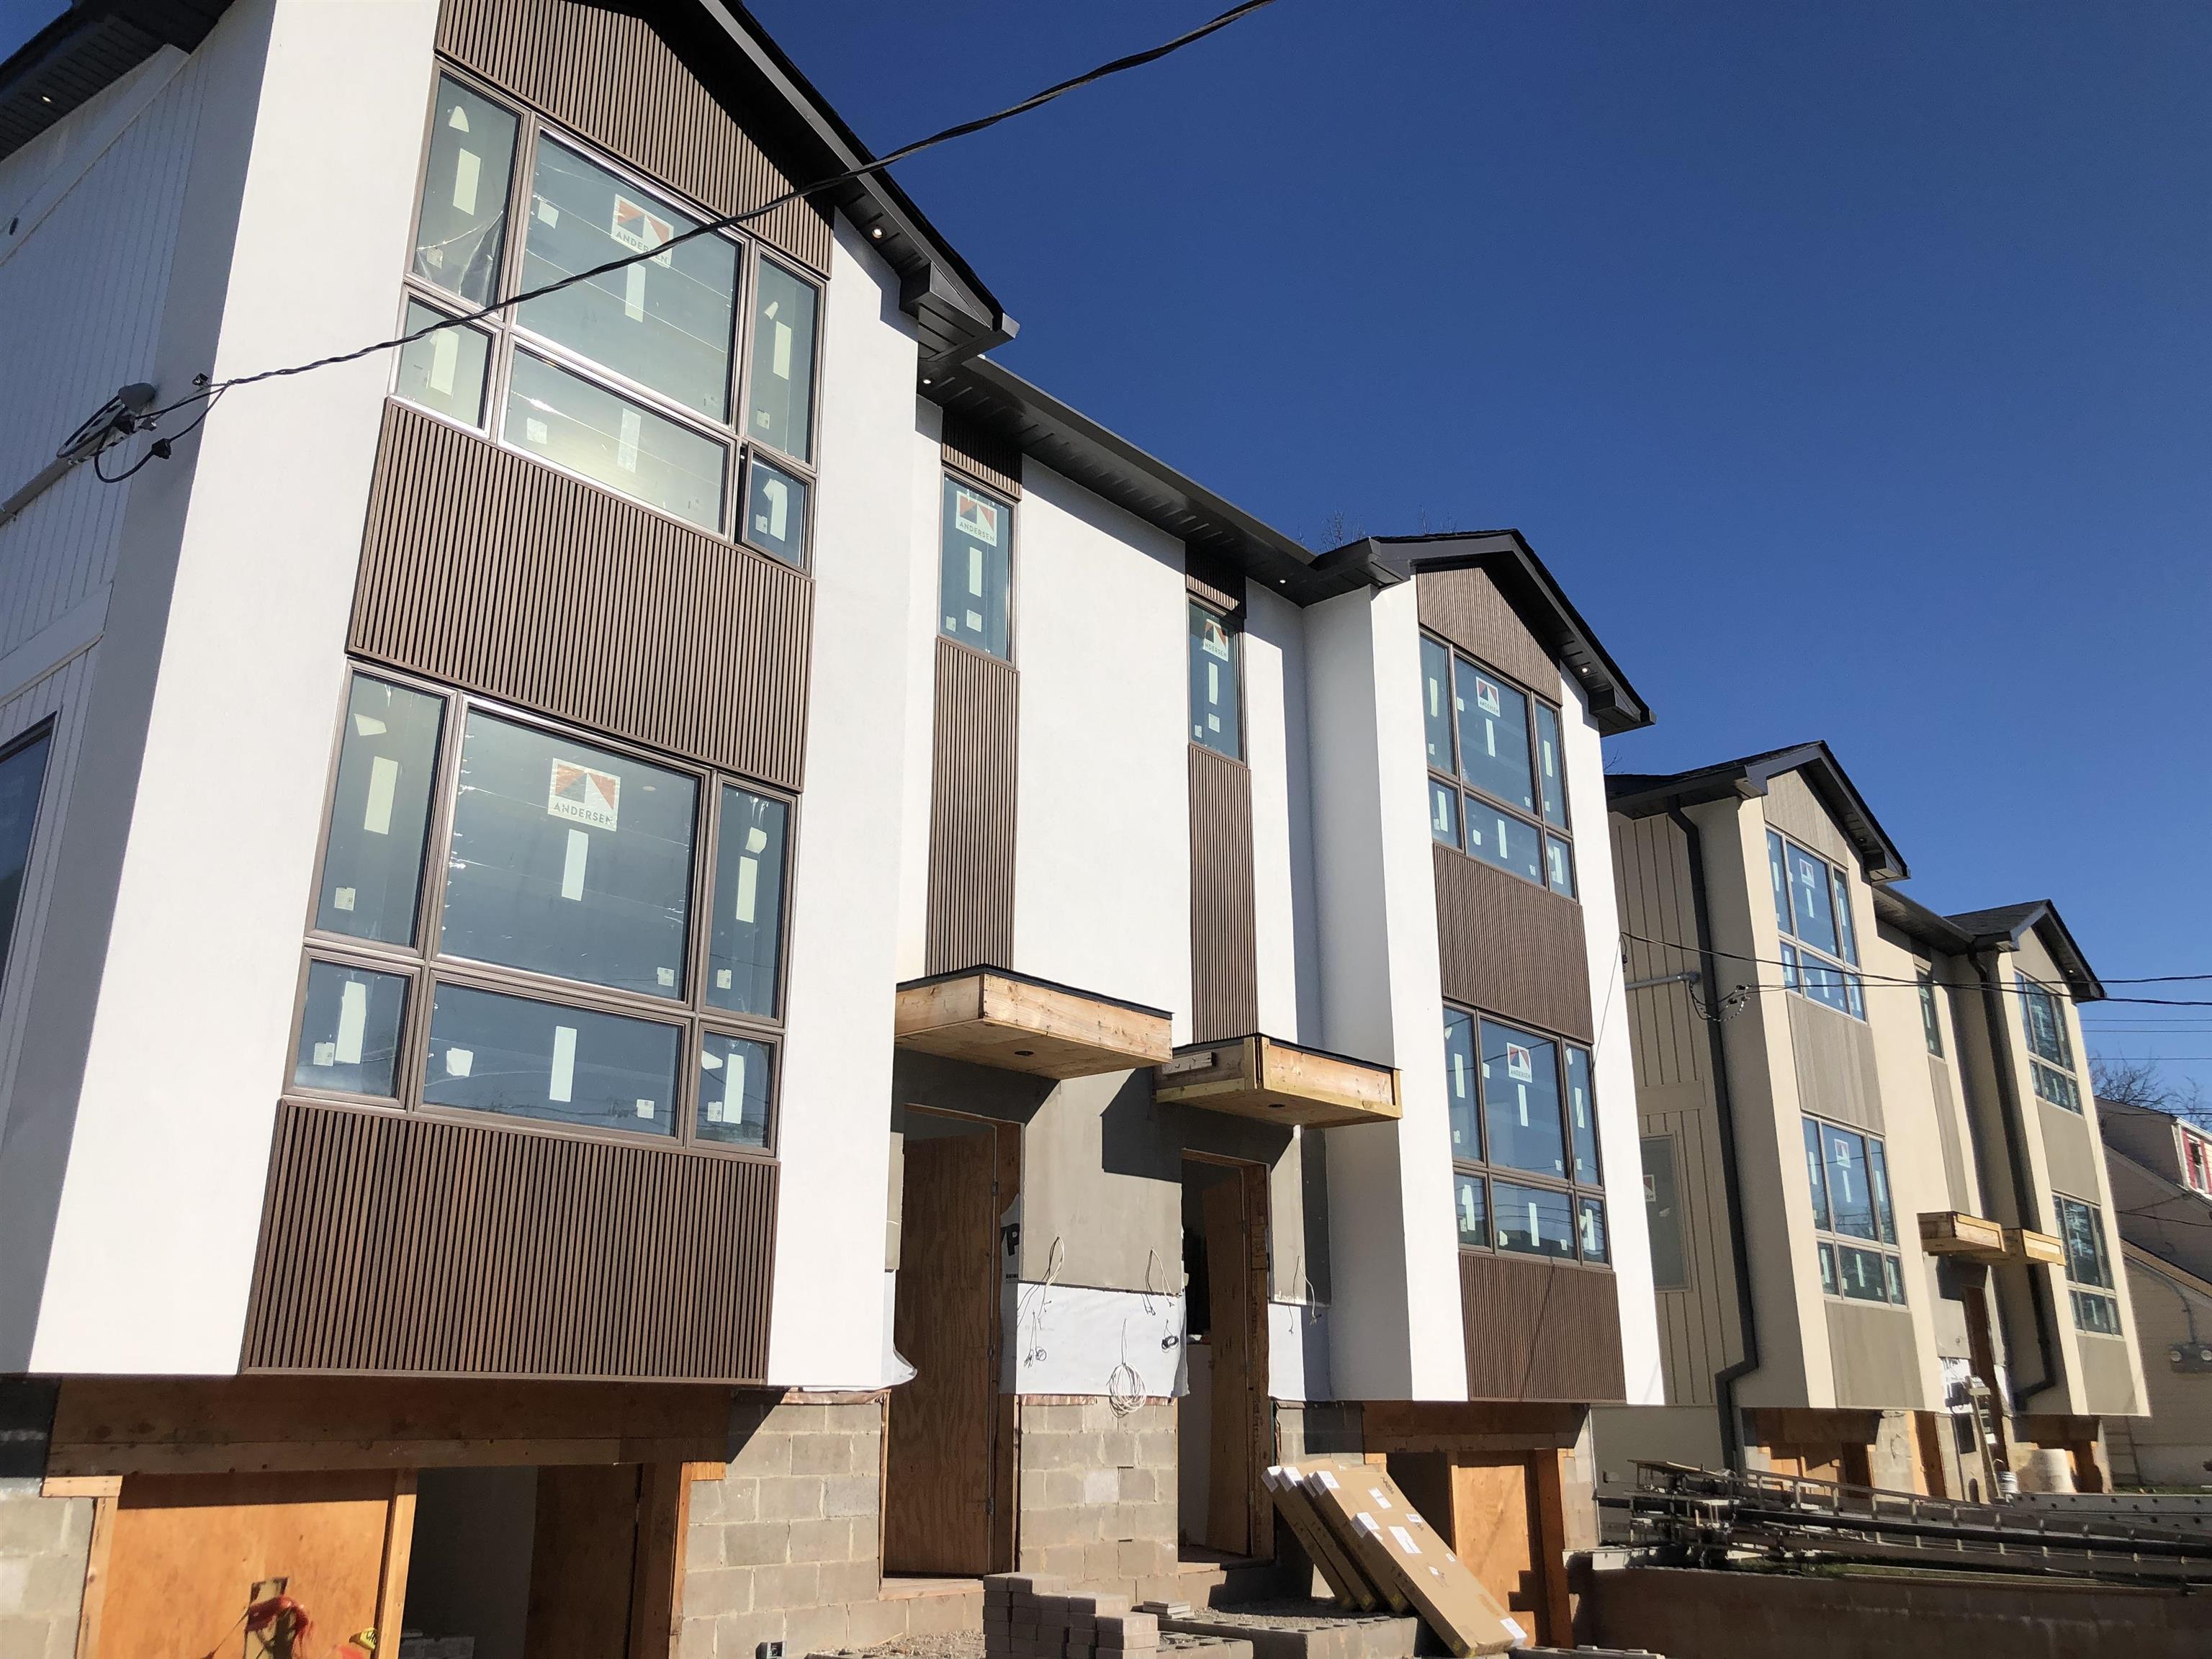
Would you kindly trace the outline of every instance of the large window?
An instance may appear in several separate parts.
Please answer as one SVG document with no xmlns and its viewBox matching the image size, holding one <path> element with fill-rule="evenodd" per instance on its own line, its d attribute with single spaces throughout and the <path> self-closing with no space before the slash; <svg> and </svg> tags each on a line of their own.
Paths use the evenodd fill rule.
<svg viewBox="0 0 2212 1659">
<path fill-rule="evenodd" d="M 2065 1195 L 2055 1195 L 2066 1254 L 2066 1267 L 2075 1325 L 2081 1331 L 2110 1335 L 2122 1334 L 2112 1268 L 2099 1207 Z"/>
<path fill-rule="evenodd" d="M 1931 1055 L 1941 1057 L 1945 1053 L 1943 1042 L 1936 983 L 1931 971 L 1923 969 L 1917 975 L 1918 998 L 1926 1048 Z"/>
<path fill-rule="evenodd" d="M 1431 828 L 1435 839 L 1571 899 L 1577 894 L 1575 860 L 1565 790 L 1559 710 L 1429 635 L 1421 641 L 1423 709 L 1429 772 Z"/>
<path fill-rule="evenodd" d="M 1190 740 L 1233 759 L 1242 759 L 1241 693 L 1241 633 L 1233 617 L 1193 599 L 1188 603 Z"/>
<path fill-rule="evenodd" d="M 2051 992 L 2021 975 L 2018 981 L 2025 1034 L 2030 1051 L 2033 1087 L 2039 1099 L 2076 1114 L 2083 1111 L 2067 1023 L 2057 999 Z"/>
<path fill-rule="evenodd" d="M 51 744 L 52 726 L 46 723 L 0 751 L 0 985 L 3 985 Z"/>
<path fill-rule="evenodd" d="M 1443 1012 L 1446 1082 L 1461 1245 L 1603 1265 L 1610 1261 L 1610 1243 L 1601 1177 L 1589 1053 L 1581 1047 L 1446 1006 Z"/>
<path fill-rule="evenodd" d="M 1844 1298 L 1902 1305 L 1905 1301 L 1905 1283 L 1882 1140 L 1808 1115 L 1802 1120 L 1804 1147 L 1824 1292 Z"/>
<path fill-rule="evenodd" d="M 940 592 L 942 635 L 1001 659 L 1011 656 L 1012 503 L 949 472 L 943 480 Z"/>
<path fill-rule="evenodd" d="M 807 559 L 819 287 L 737 233 L 686 236 L 708 217 L 592 155 L 565 136 L 447 73 L 438 82 L 404 310 L 406 331 L 638 252 L 652 257 L 500 312 L 481 324 L 443 330 L 401 349 L 395 376 L 397 395 L 605 487 L 798 566 Z"/>
<path fill-rule="evenodd" d="M 1859 975 L 1850 882 L 1844 872 L 1770 829 L 1767 836 L 1773 899 L 1781 942 L 1784 987 L 1853 1018 L 1865 1018 L 1863 983 Z"/>
<path fill-rule="evenodd" d="M 538 1119 L 577 1129 L 763 1151 L 771 1143 L 790 804 L 733 778 L 642 756 L 475 701 L 361 671 L 349 684 L 302 984 L 292 1088 L 410 1108 L 455 1109 Z"/>
</svg>

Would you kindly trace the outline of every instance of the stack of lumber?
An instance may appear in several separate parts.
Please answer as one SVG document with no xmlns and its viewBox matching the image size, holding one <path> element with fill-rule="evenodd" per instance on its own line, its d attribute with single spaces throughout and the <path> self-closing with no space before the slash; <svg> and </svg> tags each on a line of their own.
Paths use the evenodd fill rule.
<svg viewBox="0 0 2212 1659">
<path fill-rule="evenodd" d="M 1458 1659 L 1527 1647 L 1531 1636 L 1492 1596 L 1410 1504 L 1382 1467 L 1353 1460 L 1324 1458 L 1269 1468 L 1264 1476 L 1279 1513 L 1338 1600 L 1354 1609 L 1413 1612 Z"/>
</svg>

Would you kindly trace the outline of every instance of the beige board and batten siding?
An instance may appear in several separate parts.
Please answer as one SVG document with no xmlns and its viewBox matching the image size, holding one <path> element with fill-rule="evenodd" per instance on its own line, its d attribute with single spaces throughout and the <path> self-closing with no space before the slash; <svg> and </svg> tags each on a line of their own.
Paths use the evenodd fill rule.
<svg viewBox="0 0 2212 1659">
<path fill-rule="evenodd" d="M 567 127 L 720 216 L 760 208 L 804 182 L 787 175 L 739 125 L 739 115 L 683 58 L 666 34 L 691 8 L 677 8 L 663 19 L 570 0 L 442 0 L 436 41 L 440 52 Z M 822 274 L 829 271 L 833 232 L 828 210 L 802 198 L 787 203 L 747 223 L 747 231 Z M 703 18 L 690 28 L 689 52 L 702 62 L 715 49 L 734 59 L 736 47 L 713 40 Z"/>
<path fill-rule="evenodd" d="M 1836 1409 L 1921 1409 L 1928 1403 L 1923 1399 L 1922 1375 L 1913 1318 L 1906 1310 L 1830 1298 L 1826 1303 Z"/>
<path fill-rule="evenodd" d="M 930 975 L 980 965 L 1012 966 L 1013 944 L 1018 675 L 1012 665 L 942 637 L 936 641 L 925 969 Z"/>
<path fill-rule="evenodd" d="M 1644 818 L 1613 817 L 1611 826 L 1626 983 L 1645 988 L 1630 992 L 1632 1036 L 1639 1091 L 1690 1084 L 1706 1085 L 1711 1060 L 1710 1033 L 1682 984 L 1650 984 L 1674 975 L 1701 971 L 1686 841 L 1680 829 L 1661 815 Z M 1712 988 L 1698 987 L 1698 1001 L 1704 1001 Z"/>
<path fill-rule="evenodd" d="M 1643 1113 L 1644 1133 L 1674 1139 L 1685 1283 L 1680 1288 L 1657 1287 L 1656 1291 L 1668 1404 L 1711 1405 L 1714 1374 L 1739 1357 L 1729 1338 L 1735 1293 L 1718 1134 L 1709 1107 L 1701 1103 L 1680 1110 L 1647 1109 Z"/>
<path fill-rule="evenodd" d="M 1856 888 L 1859 879 L 1859 858 L 1856 848 L 1800 773 L 1789 771 L 1772 777 L 1761 803 L 1766 823 L 1822 855 L 1845 871 Z"/>
<path fill-rule="evenodd" d="M 1194 1003 L 1193 1041 L 1202 1042 L 1255 1033 L 1259 1030 L 1258 977 L 1255 940 L 1252 781 L 1248 767 L 1194 743 L 1188 749 L 1191 875 L 1190 926 Z"/>
<path fill-rule="evenodd" d="M 1867 1023 L 1796 994 L 1785 994 L 1793 1060 L 1800 1103 L 1805 1111 L 1878 1135 L 1885 1133 L 1874 1038 Z"/>
<path fill-rule="evenodd" d="M 386 403 L 348 644 L 356 654 L 788 789 L 801 784 L 811 623 L 811 580 L 802 574 L 516 454 L 395 401 Z"/>
</svg>

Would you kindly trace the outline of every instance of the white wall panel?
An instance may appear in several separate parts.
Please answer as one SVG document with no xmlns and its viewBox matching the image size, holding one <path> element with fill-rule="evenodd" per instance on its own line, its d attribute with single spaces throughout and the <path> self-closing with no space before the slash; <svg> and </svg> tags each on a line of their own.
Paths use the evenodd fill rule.
<svg viewBox="0 0 2212 1659">
<path fill-rule="evenodd" d="M 1261 1030 L 1267 1034 L 1310 1044 L 1320 1042 L 1319 973 L 1315 929 L 1304 621 L 1301 609 L 1254 583 L 1250 585 L 1244 641 L 1247 750 L 1252 780 L 1256 949 Z"/>
</svg>

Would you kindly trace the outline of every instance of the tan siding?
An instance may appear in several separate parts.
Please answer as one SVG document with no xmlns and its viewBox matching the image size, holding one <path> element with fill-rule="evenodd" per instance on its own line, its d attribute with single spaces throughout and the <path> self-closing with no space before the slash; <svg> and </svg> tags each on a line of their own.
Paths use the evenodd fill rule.
<svg viewBox="0 0 2212 1659">
<path fill-rule="evenodd" d="M 1766 823 L 1824 855 L 1845 870 L 1856 872 L 1860 866 L 1855 848 L 1799 773 L 1784 773 L 1771 780 L 1763 805 Z"/>
<path fill-rule="evenodd" d="M 929 866 L 925 968 L 932 975 L 976 965 L 1012 966 L 1018 676 L 1011 665 L 940 637 L 936 650 Z"/>
<path fill-rule="evenodd" d="M 777 1170 L 773 1164 L 374 1109 L 286 1103 L 280 1106 L 241 1367 L 242 1370 L 758 1382 L 765 1366 Z"/>
<path fill-rule="evenodd" d="M 774 164 L 684 61 L 654 23 L 621 9 L 566 0 L 443 0 L 439 21 L 438 50 L 618 157 L 721 216 L 755 209 L 789 191 L 796 182 Z M 828 212 L 801 201 L 785 204 L 748 223 L 747 230 L 821 273 L 828 273 L 832 234 Z M 724 41 L 720 50 L 734 58 L 735 50 Z"/>
<path fill-rule="evenodd" d="M 1873 1036 L 1866 1023 L 1791 994 L 1783 999 L 1788 1007 L 1793 1059 L 1802 1109 L 1876 1134 L 1884 1132 Z"/>
<path fill-rule="evenodd" d="M 807 576 L 492 445 L 396 402 L 387 404 L 349 641 L 356 653 L 790 789 L 801 783 L 811 586 Z"/>
<path fill-rule="evenodd" d="M 1679 1197 L 1682 1207 L 1686 1289 L 1657 1292 L 1668 1405 L 1710 1405 L 1714 1401 L 1714 1374 L 1736 1357 L 1726 1336 L 1733 1318 L 1733 1273 L 1727 1234 L 1723 1179 L 1711 1113 L 1702 1108 L 1644 1113 L 1643 1132 L 1648 1135 L 1667 1134 L 1676 1139 Z"/>
<path fill-rule="evenodd" d="M 1960 1115 L 1948 1060 L 1932 1054 L 1928 1057 L 1931 1095 L 1937 1118 L 1938 1136 L 1943 1163 L 1947 1194 L 1951 1208 L 1973 1212 L 1976 1205 L 1961 1144 Z"/>
<path fill-rule="evenodd" d="M 1189 745 L 1188 780 L 1191 855 L 1190 915 L 1194 1004 L 1193 1040 L 1200 1042 L 1251 1034 L 1259 1029 L 1251 777 L 1248 768 L 1195 744 Z"/>
<path fill-rule="evenodd" d="M 2046 1160 L 2050 1183 L 2052 1189 L 2096 1205 L 2103 1203 L 2098 1168 L 2099 1149 L 2084 1117 L 2033 1097 L 2031 1088 L 2027 1096 L 2035 1114 Z"/>
<path fill-rule="evenodd" d="M 1589 973 L 1580 905 L 1439 844 L 1434 852 L 1440 967 L 1444 995 L 1455 1001 L 1588 1042 L 1592 1037 Z"/>
<path fill-rule="evenodd" d="M 1698 969 L 1695 919 L 1685 838 L 1678 828 L 1662 817 L 1635 819 L 1614 818 L 1612 824 L 1620 920 L 1624 939 L 1627 982 L 1632 984 Z M 1638 1087 L 1664 1087 L 1706 1079 L 1710 1046 L 1703 1021 L 1696 1012 L 1687 986 L 1656 985 L 1629 993 Z M 1698 987 L 1698 1000 L 1705 1000 L 1706 988 Z"/>
<path fill-rule="evenodd" d="M 1555 659 L 1525 624 L 1484 570 L 1468 568 L 1419 574 L 1416 578 L 1418 618 L 1426 627 L 1505 675 L 1532 687 L 1553 702 L 1558 701 L 1560 675 Z"/>
<path fill-rule="evenodd" d="M 1902 1309 L 1826 1299 L 1825 1304 L 1838 1409 L 1921 1409 L 1924 1407 L 1912 1316 Z"/>
</svg>

